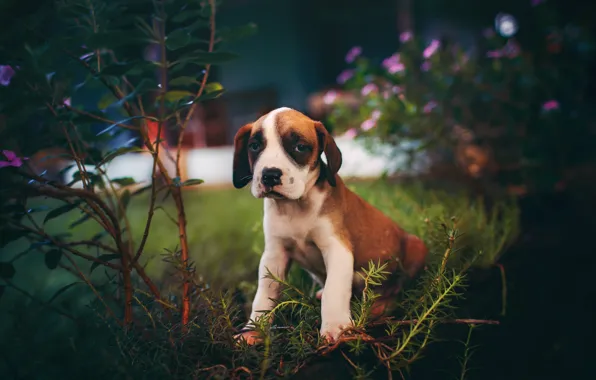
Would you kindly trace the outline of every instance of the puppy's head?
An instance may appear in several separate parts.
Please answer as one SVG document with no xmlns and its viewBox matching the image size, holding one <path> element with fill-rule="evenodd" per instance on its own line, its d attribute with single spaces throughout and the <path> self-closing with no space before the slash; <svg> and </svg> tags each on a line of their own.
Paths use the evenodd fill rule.
<svg viewBox="0 0 596 380">
<path fill-rule="evenodd" d="M 233 167 L 233 183 L 236 188 L 242 188 L 252 181 L 251 192 L 256 198 L 300 199 L 308 191 L 320 176 L 324 176 L 331 186 L 336 186 L 335 176 L 341 166 L 342 156 L 332 137 L 321 123 L 313 120 L 298 111 L 285 107 L 274 110 L 263 116 L 253 123 L 243 126 L 237 133 L 234 141 L 235 149 Z M 321 155 L 324 151 L 328 164 L 321 162 Z"/>
</svg>

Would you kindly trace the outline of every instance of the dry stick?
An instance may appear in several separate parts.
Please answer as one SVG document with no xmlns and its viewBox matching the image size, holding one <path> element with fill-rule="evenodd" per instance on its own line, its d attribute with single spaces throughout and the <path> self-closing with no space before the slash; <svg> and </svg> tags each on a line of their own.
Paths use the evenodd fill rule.
<svg viewBox="0 0 596 380">
<path fill-rule="evenodd" d="M 115 320 L 119 322 L 119 321 L 115 314 L 96 289 L 91 282 L 84 274 L 70 255 L 66 254 L 64 255 L 71 264 L 79 274 L 81 279 L 87 284 L 106 309 L 106 310 Z M 124 322 L 126 323 L 126 319 Z"/>
<path fill-rule="evenodd" d="M 20 293 L 33 300 L 63 316 L 71 320 L 76 322 L 76 319 L 72 316 L 58 308 L 49 303 L 39 299 L 13 283 L 9 279 L 5 279 L 6 284 Z"/>
<path fill-rule="evenodd" d="M 181 187 L 178 186 L 173 188 L 172 194 L 178 211 L 178 222 L 181 251 L 181 258 L 184 265 L 184 274 L 182 300 L 182 325 L 187 326 L 190 315 L 190 283 L 188 270 L 189 254 L 188 241 L 186 231 L 186 218 L 184 205 L 182 197 Z M 176 164 L 176 171 L 177 177 L 180 177 L 180 164 L 181 144 L 185 129 L 197 104 L 195 102 L 190 108 L 183 125 L 182 124 L 178 142 Z M 215 31 L 215 16 L 216 10 L 214 0 L 209 0 L 209 4 L 211 8 L 210 23 L 210 30 L 211 28 L 209 47 L 209 52 L 213 52 Z M 206 70 L 199 90 L 197 94 L 197 98 L 201 96 L 204 90 L 209 73 L 210 65 L 206 65 Z M 165 44 L 162 44 L 162 56 L 165 56 Z"/>
<path fill-rule="evenodd" d="M 79 251 L 69 246 L 69 244 L 63 243 L 55 239 L 50 235 L 46 233 L 41 229 L 37 230 L 33 228 L 20 224 L 17 225 L 17 227 L 24 230 L 34 233 L 43 238 L 50 241 L 54 245 L 65 250 L 74 255 L 80 257 L 84 259 L 110 268 L 118 271 L 123 270 L 121 266 L 104 261 L 92 256 Z"/>
<path fill-rule="evenodd" d="M 182 123 L 177 145 L 176 168 L 176 175 L 180 177 L 180 164 L 182 142 L 186 128 L 194 112 L 198 102 L 194 102 L 191 106 L 183 124 Z M 214 0 L 208 0 L 211 8 L 210 23 L 210 35 L 208 52 L 213 52 L 215 41 L 215 19 L 216 9 Z M 202 79 L 200 87 L 195 98 L 198 99 L 203 94 L 208 78 L 210 72 L 211 64 L 206 64 L 205 68 L 205 72 Z"/>
<path fill-rule="evenodd" d="M 115 228 L 113 232 L 109 230 L 107 231 L 114 234 L 112 236 L 116 241 L 117 246 L 121 254 L 127 253 L 122 247 L 119 228 L 117 219 L 113 213 L 101 199 L 97 194 L 83 190 L 70 188 L 70 187 L 55 184 L 56 188 L 48 187 L 35 187 L 40 192 L 58 199 L 62 199 L 69 196 L 73 196 L 83 198 L 99 215 L 102 209 L 105 211 L 106 215 L 103 215 L 104 219 L 106 216 L 113 222 L 115 221 L 117 228 Z M 147 275 L 143 267 L 138 263 L 133 263 L 132 266 L 148 287 L 155 298 L 161 301 L 161 296 L 157 287 Z M 28 175 L 39 182 L 43 182 L 44 179 L 35 175 Z M 94 261 L 99 260 L 89 255 L 89 260 Z M 99 208 L 94 202 L 98 203 L 100 206 Z"/>
</svg>

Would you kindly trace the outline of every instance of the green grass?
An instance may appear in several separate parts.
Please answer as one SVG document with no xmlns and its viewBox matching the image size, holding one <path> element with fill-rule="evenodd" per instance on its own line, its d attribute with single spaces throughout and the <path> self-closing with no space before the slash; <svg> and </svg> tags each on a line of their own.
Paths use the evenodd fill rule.
<svg viewBox="0 0 596 380">
<path fill-rule="evenodd" d="M 422 237 L 431 246 L 431 252 L 440 256 L 444 250 L 444 229 L 439 225 L 452 226 L 451 216 L 457 217 L 457 227 L 463 235 L 460 239 L 464 246 L 460 253 L 470 255 L 482 250 L 483 254 L 477 265 L 490 265 L 508 243 L 515 237 L 517 230 L 517 210 L 509 204 L 498 205 L 499 219 L 484 210 L 482 202 L 470 200 L 465 195 L 426 190 L 421 187 L 390 184 L 382 181 L 350 184 L 351 188 L 395 220 L 407 230 Z M 210 190 L 201 188 L 184 193 L 190 254 L 197 268 L 197 273 L 215 287 L 235 286 L 244 281 L 254 283 L 258 262 L 263 246 L 263 236 L 261 226 L 263 211 L 262 201 L 253 198 L 248 189 L 239 190 L 233 189 Z M 169 219 L 176 216 L 172 200 L 158 203 L 142 261 L 153 279 L 168 281 L 168 266 L 162 259 L 167 250 L 176 250 L 178 245 L 178 227 Z M 59 270 L 48 273 L 40 253 L 33 251 L 16 262 L 18 275 L 15 279 L 33 291 L 55 289 L 71 281 L 70 276 Z M 49 233 L 71 232 L 73 240 L 87 240 L 102 230 L 91 220 L 69 230 L 68 226 L 81 216 L 77 210 L 47 222 L 46 229 Z M 140 241 L 146 223 L 149 197 L 145 193 L 132 199 L 127 211 L 135 244 Z M 23 239 L 10 244 L 1 251 L 3 257 L 12 256 L 27 249 L 28 245 Z M 59 205 L 58 201 L 34 201 L 52 208 Z M 43 222 L 44 213 L 36 213 L 36 220 Z M 82 262 L 83 267 L 90 264 Z"/>
<path fill-rule="evenodd" d="M 3 262 L 26 251 L 15 263 L 17 273 L 12 283 L 38 299 L 34 301 L 8 286 L 0 301 L 0 332 L 12 350 L 11 363 L 26 354 L 38 358 L 34 364 L 20 369 L 25 374 L 47 373 L 46 378 L 63 377 L 66 367 L 73 378 L 81 378 L 93 367 L 95 378 L 116 378 L 116 373 L 128 373 L 129 378 L 187 378 L 199 361 L 204 368 L 223 363 L 230 368 L 246 365 L 257 374 L 262 366 L 270 379 L 273 374 L 267 363 L 286 362 L 289 368 L 314 357 L 318 332 L 315 327 L 320 316 L 319 304 L 309 297 L 293 298 L 293 302 L 307 305 L 299 308 L 288 306 L 276 317 L 296 329 L 272 332 L 270 351 L 257 348 L 239 350 L 229 342 L 236 330 L 231 325 L 231 301 L 212 297 L 217 292 L 204 292 L 202 297 L 195 297 L 193 310 L 198 322 L 180 352 L 168 349 L 173 327 L 158 319 L 158 328 L 151 330 L 150 337 L 128 334 L 103 321 L 105 309 L 86 285 L 71 287 L 52 301 L 52 305 L 85 321 L 84 325 L 75 324 L 38 304 L 48 302 L 60 289 L 78 280 L 60 268 L 51 271 L 45 267 L 43 255 L 36 249 L 29 250 L 29 243 L 22 239 L 11 243 L 0 251 Z M 377 181 L 351 184 L 351 188 L 395 220 L 408 231 L 421 237 L 429 247 L 429 269 L 409 291 L 403 292 L 400 304 L 407 320 L 429 315 L 425 324 L 417 323 L 414 329 L 396 330 L 403 347 L 395 352 L 410 356 L 422 343 L 413 335 L 428 336 L 433 318 L 445 316 L 451 298 L 455 297 L 456 291 L 443 285 L 460 281 L 459 276 L 448 275 L 437 285 L 435 280 L 451 236 L 459 236 L 449 259 L 450 273 L 455 273 L 474 259 L 474 265 L 490 267 L 517 234 L 517 208 L 508 202 L 495 205 L 489 213 L 480 200 L 471 200 L 466 195 L 425 189 L 418 185 L 399 185 Z M 201 188 L 184 193 L 191 258 L 195 262 L 198 274 L 215 288 L 241 286 L 250 300 L 256 284 L 256 274 L 263 243 L 261 224 L 263 210 L 262 201 L 253 198 L 248 190 L 211 190 Z M 178 285 L 171 277 L 172 271 L 162 259 L 165 250 L 175 250 L 178 243 L 177 227 L 167 215 L 175 216 L 175 208 L 171 200 L 159 203 L 143 258 L 150 276 L 163 286 Z M 70 232 L 72 241 L 88 239 L 101 231 L 94 221 L 88 221 L 72 229 L 67 226 L 80 218 L 79 212 L 71 212 L 48 222 L 45 227 L 49 234 Z M 135 246 L 140 241 L 146 221 L 149 197 L 145 194 L 132 199 L 127 210 Z M 146 318 L 159 309 L 154 305 L 151 312 L 136 306 L 137 319 L 150 326 Z M 92 275 L 94 284 L 106 283 L 106 272 L 98 268 Z M 35 199 L 30 207 L 45 205 L 51 209 L 59 206 L 60 202 Z M 296 286 L 304 273 L 295 267 L 289 282 Z M 33 214 L 38 223 L 43 222 L 46 211 Z M 78 259 L 83 272 L 88 273 L 90 264 Z M 290 287 L 285 297 L 303 293 Z M 310 284 L 304 282 L 298 286 L 302 291 L 310 289 Z M 427 297 L 434 302 L 419 302 L 421 296 Z M 113 304 L 115 310 L 120 310 L 121 303 Z M 192 367 L 182 368 L 180 360 Z M 161 374 L 152 377 L 146 373 Z"/>
</svg>

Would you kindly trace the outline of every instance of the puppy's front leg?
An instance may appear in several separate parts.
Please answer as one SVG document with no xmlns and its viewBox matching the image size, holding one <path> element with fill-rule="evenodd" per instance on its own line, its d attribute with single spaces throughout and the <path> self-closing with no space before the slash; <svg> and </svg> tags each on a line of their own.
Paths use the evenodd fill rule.
<svg viewBox="0 0 596 380">
<path fill-rule="evenodd" d="M 252 322 L 274 307 L 274 302 L 279 296 L 279 284 L 267 276 L 269 272 L 281 279 L 285 279 L 289 265 L 289 258 L 282 246 L 278 244 L 267 244 L 267 245 L 259 263 L 257 292 L 253 301 L 249 321 L 245 327 L 249 329 L 254 327 Z M 246 331 L 241 335 L 246 339 L 248 343 L 255 343 L 257 334 L 253 331 Z"/>
<path fill-rule="evenodd" d="M 321 315 L 322 319 L 321 331 L 321 335 L 330 341 L 335 341 L 343 330 L 352 326 L 351 311 L 350 304 L 352 293 L 352 286 L 354 270 L 354 260 L 352 252 L 346 248 L 342 242 L 335 238 L 327 238 L 325 242 L 319 246 L 322 252 L 326 268 L 327 275 L 322 295 Z"/>
</svg>

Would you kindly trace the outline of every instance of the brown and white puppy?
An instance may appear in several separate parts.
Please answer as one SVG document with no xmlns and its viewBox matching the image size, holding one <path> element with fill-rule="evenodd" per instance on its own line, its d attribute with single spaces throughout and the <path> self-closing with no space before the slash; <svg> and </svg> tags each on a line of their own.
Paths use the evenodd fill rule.
<svg viewBox="0 0 596 380">
<path fill-rule="evenodd" d="M 242 188 L 252 181 L 251 191 L 255 198 L 264 198 L 264 227 L 265 247 L 259 264 L 258 285 L 249 321 L 242 335 L 250 344 L 255 342 L 256 333 L 250 331 L 250 323 L 274 306 L 273 300 L 279 296 L 278 284 L 265 276 L 268 271 L 284 279 L 292 261 L 298 262 L 322 287 L 321 335 L 331 341 L 336 340 L 343 329 L 352 326 L 350 303 L 353 291 L 361 291 L 363 284 L 358 272 L 368 267 L 369 261 L 389 262 L 388 270 L 411 277 L 424 265 L 427 249 L 420 239 L 403 231 L 395 222 L 347 188 L 337 173 L 342 163 L 342 155 L 334 140 L 321 123 L 312 120 L 298 111 L 284 107 L 273 110 L 253 123 L 244 126 L 236 133 L 233 167 L 233 183 L 236 188 Z M 381 314 L 399 288 L 399 281 L 394 279 L 384 288 L 375 310 Z M 326 157 L 327 164 L 320 158 L 323 152 Z"/>
</svg>

